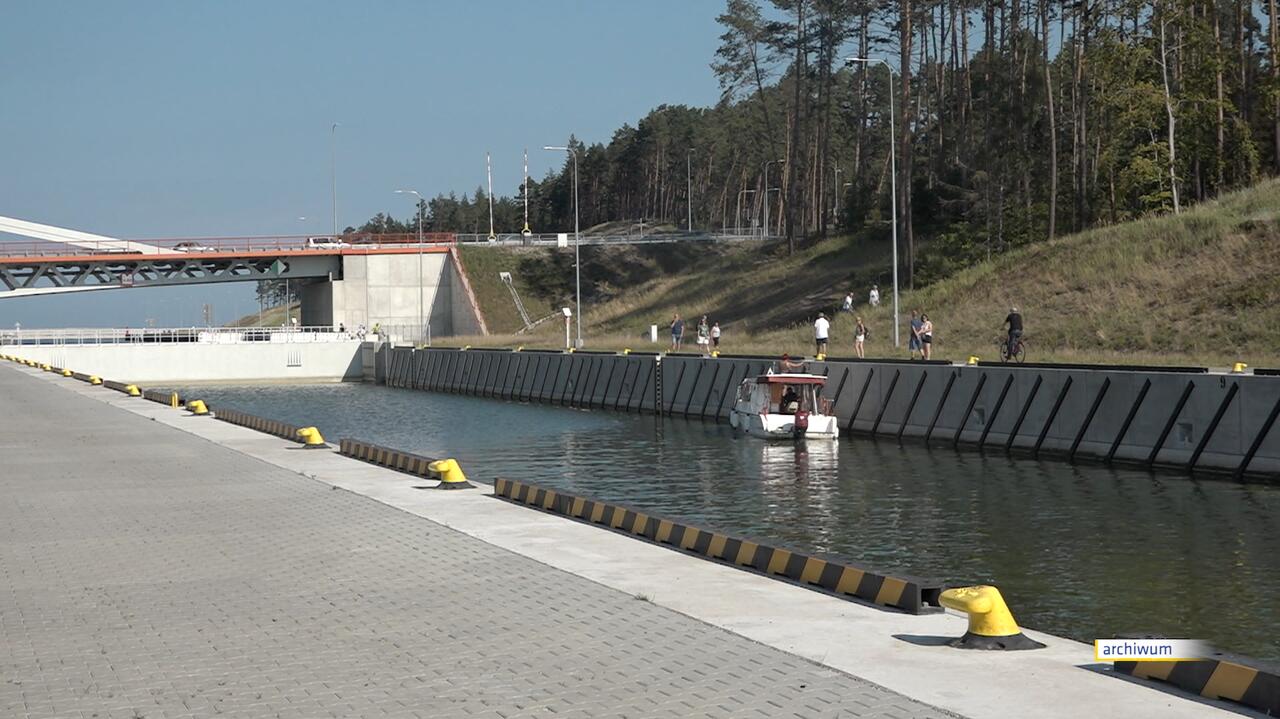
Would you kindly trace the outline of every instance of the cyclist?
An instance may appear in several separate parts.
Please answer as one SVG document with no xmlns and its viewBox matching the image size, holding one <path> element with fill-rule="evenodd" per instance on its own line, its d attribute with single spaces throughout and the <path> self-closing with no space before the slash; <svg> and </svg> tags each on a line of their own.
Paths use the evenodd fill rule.
<svg viewBox="0 0 1280 719">
<path fill-rule="evenodd" d="M 1016 348 L 1020 340 L 1023 333 L 1023 318 L 1016 306 L 1012 306 L 1004 322 L 1008 327 L 1007 354 L 1011 357 L 1016 354 Z"/>
</svg>

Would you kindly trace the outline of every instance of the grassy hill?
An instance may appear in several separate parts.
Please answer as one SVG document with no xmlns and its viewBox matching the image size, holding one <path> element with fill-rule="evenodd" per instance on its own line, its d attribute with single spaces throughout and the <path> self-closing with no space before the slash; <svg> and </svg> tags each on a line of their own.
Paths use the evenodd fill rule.
<svg viewBox="0 0 1280 719">
<path fill-rule="evenodd" d="M 902 317 L 914 306 L 928 312 L 936 327 L 935 358 L 963 359 L 970 354 L 993 359 L 1004 316 L 1015 303 L 1027 319 L 1028 360 L 1133 363 L 1193 363 L 1221 366 L 1240 359 L 1254 366 L 1280 366 L 1280 181 L 1269 181 L 1174 216 L 1155 217 L 1037 243 L 999 256 L 902 297 Z M 905 328 L 901 351 L 892 347 L 889 244 L 882 235 L 832 238 L 787 257 L 782 247 L 755 243 L 710 245 L 691 243 L 641 247 L 583 248 L 585 331 L 589 347 L 648 349 L 647 327 L 657 323 L 663 345 L 672 313 L 678 311 L 693 325 L 702 313 L 721 323 L 726 351 L 776 354 L 812 352 L 810 321 L 820 311 L 832 312 L 848 289 L 863 303 L 871 282 L 878 282 L 885 298 L 880 308 L 855 307 L 873 330 L 867 356 L 905 356 Z M 572 300 L 572 250 L 465 248 L 462 256 L 494 336 L 453 339 L 458 345 L 552 347 L 563 345 L 562 325 L 552 321 L 528 335 L 510 336 L 520 325 L 509 293 L 496 277 L 499 270 L 511 271 L 527 307 L 535 319 Z M 852 316 L 839 313 L 832 327 L 832 355 L 852 355 Z"/>
<path fill-rule="evenodd" d="M 265 308 L 261 316 L 255 312 L 223 325 L 229 327 L 278 327 L 286 324 L 286 307 L 282 305 Z M 300 304 L 296 302 L 288 306 L 288 316 L 294 318 L 300 317 Z"/>
</svg>

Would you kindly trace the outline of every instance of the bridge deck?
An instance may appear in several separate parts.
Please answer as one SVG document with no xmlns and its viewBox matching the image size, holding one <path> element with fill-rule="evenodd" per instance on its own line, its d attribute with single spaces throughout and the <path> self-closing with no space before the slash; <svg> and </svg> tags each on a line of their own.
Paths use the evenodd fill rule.
<svg viewBox="0 0 1280 719">
<path fill-rule="evenodd" d="M 0 496 L 0 709 L 0 716 L 39 717 L 339 716 L 433 717 L 438 716 L 821 716 L 932 717 L 949 715 L 865 681 L 750 640 L 467 536 L 446 526 L 304 476 L 80 394 L 87 386 L 60 387 L 7 366 L 0 368 Z M 155 405 L 179 422 L 201 423 L 238 436 L 249 431 L 205 419 L 187 418 Z M 354 474 L 375 473 L 384 484 L 398 476 L 336 456 Z"/>
</svg>

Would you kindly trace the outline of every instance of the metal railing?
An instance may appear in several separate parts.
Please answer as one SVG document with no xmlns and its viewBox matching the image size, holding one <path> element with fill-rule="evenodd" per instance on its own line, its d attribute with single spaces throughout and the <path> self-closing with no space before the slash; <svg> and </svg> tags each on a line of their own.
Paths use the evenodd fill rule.
<svg viewBox="0 0 1280 719">
<path fill-rule="evenodd" d="M 367 337 L 357 330 L 340 331 L 331 326 L 299 326 L 295 327 L 235 327 L 135 328 L 17 329 L 0 331 L 0 346 L 66 346 L 187 343 L 218 344 L 263 343 L 312 343 L 358 341 Z"/>
<path fill-rule="evenodd" d="M 0 241 L 0 257 L 56 257 L 100 255 L 105 259 L 120 256 L 160 255 L 169 254 L 199 256 L 211 253 L 297 252 L 310 250 L 328 252 L 349 249 L 374 249 L 417 248 L 419 237 L 415 234 L 390 234 L 350 233 L 335 237 L 330 235 L 170 238 L 91 241 L 72 244 L 48 241 Z M 421 239 L 424 246 L 452 246 L 456 241 L 455 233 L 424 233 Z"/>
<path fill-rule="evenodd" d="M 623 234 L 594 235 L 582 234 L 581 245 L 663 244 L 681 242 L 728 242 L 770 239 L 757 234 L 730 232 L 697 233 Z M 456 235 L 456 242 L 460 244 L 486 246 L 556 246 L 560 240 L 560 233 L 536 233 L 525 236 L 520 233 L 498 233 L 491 237 L 485 234 L 469 234 L 461 233 Z M 574 243 L 573 233 L 565 233 L 567 242 L 570 246 Z"/>
<path fill-rule="evenodd" d="M 212 254 L 327 252 L 369 249 L 412 249 L 419 246 L 417 234 L 385 234 L 351 233 L 338 236 L 273 236 L 137 239 L 84 242 L 70 244 L 48 241 L 0 241 L 0 257 L 71 257 L 100 256 L 104 259 L 162 255 L 184 255 L 196 257 Z M 756 232 L 721 231 L 704 233 L 636 233 L 581 236 L 581 245 L 660 244 L 682 242 L 728 242 L 775 239 Z M 541 233 L 526 235 L 519 233 L 479 234 L 423 233 L 421 245 L 425 247 L 452 246 L 459 243 L 475 246 L 557 246 L 560 233 Z M 573 233 L 565 233 L 569 244 L 573 243 Z"/>
</svg>

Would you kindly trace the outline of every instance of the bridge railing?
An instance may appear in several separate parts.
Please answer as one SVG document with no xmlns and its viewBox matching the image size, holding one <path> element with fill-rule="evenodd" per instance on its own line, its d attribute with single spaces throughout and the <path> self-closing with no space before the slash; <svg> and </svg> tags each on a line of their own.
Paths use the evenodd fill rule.
<svg viewBox="0 0 1280 719">
<path fill-rule="evenodd" d="M 706 233 L 672 233 L 650 234 L 639 233 L 596 235 L 581 234 L 581 245 L 660 244 L 683 242 L 727 242 L 769 239 L 758 234 L 727 232 L 710 232 Z M 517 233 L 497 233 L 492 236 L 485 234 L 458 234 L 455 239 L 459 244 L 485 246 L 556 246 L 560 241 L 560 233 L 535 233 L 528 235 Z M 572 245 L 575 239 L 572 232 L 565 234 L 567 244 Z"/>
<path fill-rule="evenodd" d="M 216 344 L 265 343 L 310 343 L 354 341 L 362 339 L 367 335 L 356 330 L 340 330 L 329 326 L 300 326 L 296 327 L 258 327 L 110 328 L 30 329 L 0 330 L 0 345 L 7 346 L 29 345 L 52 346 L 104 345 L 191 343 Z"/>
<path fill-rule="evenodd" d="M 304 250 L 378 249 L 416 247 L 420 239 L 415 233 L 402 234 L 349 233 L 335 237 L 331 235 L 297 235 L 242 237 L 211 237 L 136 239 L 80 242 L 72 244 L 48 241 L 0 241 L 0 257 L 40 257 L 102 255 L 107 257 L 121 255 L 129 256 L 163 254 L 186 254 L 195 257 L 208 253 L 293 252 Z M 456 241 L 455 233 L 423 233 L 421 241 L 424 246 L 453 245 Z"/>
</svg>

